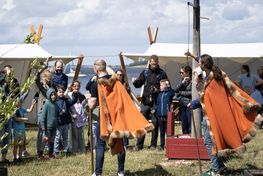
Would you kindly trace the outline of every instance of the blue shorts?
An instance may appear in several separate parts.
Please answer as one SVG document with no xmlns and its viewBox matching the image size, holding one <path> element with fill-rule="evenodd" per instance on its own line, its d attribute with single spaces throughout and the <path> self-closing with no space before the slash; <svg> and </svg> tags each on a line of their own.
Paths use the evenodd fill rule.
<svg viewBox="0 0 263 176">
<path fill-rule="evenodd" d="M 14 140 L 14 144 L 17 145 L 23 145 L 25 137 L 25 131 L 23 130 L 14 130 L 13 132 Z"/>
</svg>

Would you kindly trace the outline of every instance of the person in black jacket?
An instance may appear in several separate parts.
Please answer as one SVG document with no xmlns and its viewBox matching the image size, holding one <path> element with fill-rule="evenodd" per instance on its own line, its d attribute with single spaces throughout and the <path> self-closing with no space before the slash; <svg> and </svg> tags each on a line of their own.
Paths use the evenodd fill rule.
<svg viewBox="0 0 263 176">
<path fill-rule="evenodd" d="M 152 55 L 149 62 L 149 68 L 143 70 L 137 79 L 133 78 L 133 84 L 136 88 L 140 88 L 144 85 L 144 89 L 142 97 L 142 103 L 145 107 L 141 109 L 141 112 L 147 120 L 152 120 L 153 124 L 154 124 L 155 128 L 152 133 L 152 137 L 150 147 L 148 148 L 155 149 L 157 145 L 158 133 L 158 122 L 153 112 L 155 104 L 156 104 L 158 95 L 160 91 L 160 80 L 164 79 L 168 79 L 167 75 L 164 70 L 162 70 L 159 66 L 159 59 L 157 55 Z M 144 135 L 143 137 L 137 140 L 137 143 L 134 149 L 135 150 L 139 150 L 143 149 L 143 148 L 145 137 Z"/>
<path fill-rule="evenodd" d="M 182 78 L 182 82 L 175 88 L 175 92 L 177 93 L 177 98 L 179 102 L 179 117 L 181 121 L 182 125 L 182 130 L 183 134 L 190 134 L 191 132 L 191 112 L 187 107 L 187 105 L 191 102 L 192 96 L 192 92 L 191 94 L 192 88 L 192 68 L 189 66 L 182 66 L 180 72 Z"/>
<path fill-rule="evenodd" d="M 70 99 L 65 96 L 64 95 L 65 89 L 63 85 L 58 85 L 57 88 L 57 98 L 56 102 L 58 106 L 58 112 L 59 110 L 58 119 L 58 127 L 57 127 L 55 139 L 54 144 L 54 153 L 55 157 L 57 157 L 59 150 L 60 141 L 62 140 L 62 145 L 64 154 L 67 154 L 68 152 L 68 136 L 69 124 L 72 123 L 72 117 L 71 119 L 70 109 L 77 101 L 77 92 L 73 90 L 72 97 L 72 99 Z"/>
</svg>

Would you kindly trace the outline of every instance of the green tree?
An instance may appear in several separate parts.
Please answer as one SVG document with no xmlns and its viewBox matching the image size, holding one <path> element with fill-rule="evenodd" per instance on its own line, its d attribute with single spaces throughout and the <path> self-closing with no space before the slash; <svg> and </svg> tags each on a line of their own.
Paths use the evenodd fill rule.
<svg viewBox="0 0 263 176">
<path fill-rule="evenodd" d="M 5 77 L 5 82 L 0 89 L 0 130 L 2 130 L 5 124 L 15 113 L 17 109 L 17 102 L 21 100 L 19 100 L 19 95 L 15 92 L 19 91 L 20 96 L 21 95 L 30 90 L 35 81 L 36 77 L 32 71 L 31 72 L 28 78 L 19 86 L 15 85 L 16 83 L 12 80 L 14 80 L 14 72 L 12 71 L 10 75 L 6 76 Z M 41 66 L 40 62 L 36 59 L 31 63 L 31 70 L 33 69 L 37 69 L 41 68 Z M 5 135 L 0 136 L 0 143 L 3 139 L 3 138 L 7 136 L 9 134 L 3 134 Z M 9 94 L 7 95 L 5 91 L 7 86 L 9 86 L 8 87 L 9 89 Z M 7 83 L 8 81 L 8 85 L 7 85 Z M 6 147 L 8 146 L 3 146 Z"/>
</svg>

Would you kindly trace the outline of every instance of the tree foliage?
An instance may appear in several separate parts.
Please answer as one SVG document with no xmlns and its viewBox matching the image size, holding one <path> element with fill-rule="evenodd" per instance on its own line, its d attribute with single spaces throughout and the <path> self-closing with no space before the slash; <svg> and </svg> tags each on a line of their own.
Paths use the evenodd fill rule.
<svg viewBox="0 0 263 176">
<path fill-rule="evenodd" d="M 13 69 L 11 73 L 11 74 L 5 76 L 5 82 L 0 88 L 0 130 L 2 130 L 7 121 L 14 115 L 17 109 L 17 104 L 19 100 L 20 102 L 19 96 L 30 90 L 35 81 L 36 77 L 32 71 L 31 72 L 28 78 L 19 86 L 15 85 L 16 84 L 14 80 L 14 74 Z M 36 58 L 31 64 L 31 70 L 34 69 L 38 69 L 42 66 L 41 65 Z M 2 135 L 4 136 L 0 136 L 0 143 L 3 138 L 8 134 L 6 134 Z M 6 91 L 6 88 L 8 87 L 9 92 L 7 95 Z M 18 90 L 19 94 L 16 93 Z"/>
</svg>

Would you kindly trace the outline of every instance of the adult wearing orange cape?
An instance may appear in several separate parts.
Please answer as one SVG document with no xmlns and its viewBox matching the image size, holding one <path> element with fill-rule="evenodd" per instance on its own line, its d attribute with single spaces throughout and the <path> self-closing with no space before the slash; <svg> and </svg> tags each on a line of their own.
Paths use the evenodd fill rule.
<svg viewBox="0 0 263 176">
<path fill-rule="evenodd" d="M 140 113 L 135 106 L 127 92 L 121 83 L 117 80 L 115 76 L 109 75 L 106 70 L 106 62 L 103 60 L 97 60 L 94 64 L 94 69 L 97 78 L 94 82 L 90 84 L 90 89 L 91 97 L 88 102 L 89 108 L 94 109 L 99 103 L 100 109 L 100 116 L 99 121 L 96 132 L 96 136 L 97 140 L 96 145 L 96 167 L 94 175 L 101 175 L 104 159 L 104 154 L 105 150 L 106 142 L 110 145 L 112 154 L 118 154 L 118 174 L 119 176 L 123 175 L 124 170 L 125 156 L 125 152 L 122 141 L 122 137 L 140 137 L 148 131 L 153 129 L 153 125 L 148 123 Z"/>
<path fill-rule="evenodd" d="M 204 112 L 204 116 L 206 117 L 209 131 L 211 136 L 212 142 L 212 151 L 214 155 L 228 156 L 234 153 L 240 153 L 245 151 L 245 147 L 244 143 L 248 142 L 255 136 L 256 132 L 256 126 L 260 123 L 261 117 L 257 116 L 257 112 L 260 108 L 260 105 L 246 93 L 239 88 L 230 80 L 226 74 L 213 64 L 213 58 L 206 54 L 205 54 L 200 57 L 199 63 L 202 70 L 206 72 L 207 78 L 203 91 L 200 98 L 202 107 Z"/>
</svg>

